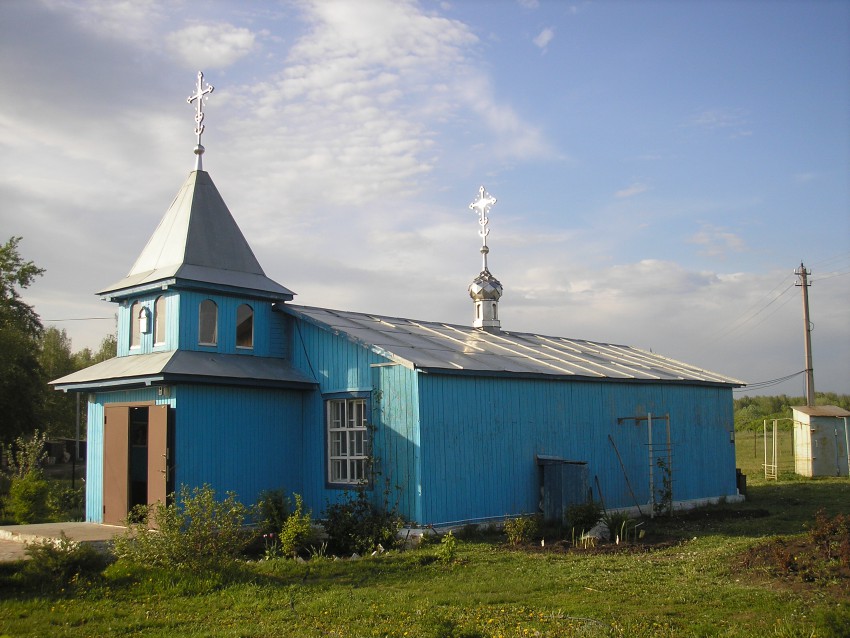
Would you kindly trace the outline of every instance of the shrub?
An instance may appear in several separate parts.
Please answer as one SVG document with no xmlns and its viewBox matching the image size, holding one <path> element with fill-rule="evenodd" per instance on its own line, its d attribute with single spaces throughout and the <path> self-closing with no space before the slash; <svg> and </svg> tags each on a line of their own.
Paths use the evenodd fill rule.
<svg viewBox="0 0 850 638">
<path fill-rule="evenodd" d="M 303 512 L 303 501 L 301 495 L 295 493 L 295 508 L 286 519 L 283 524 L 280 531 L 280 550 L 284 556 L 292 556 L 296 554 L 299 549 L 303 548 L 313 534 L 311 512 Z"/>
<path fill-rule="evenodd" d="M 397 542 L 396 536 L 403 522 L 394 509 L 376 507 L 369 500 L 365 489 L 359 489 L 354 497 L 347 491 L 342 502 L 328 505 L 325 514 L 324 526 L 329 538 L 329 546 L 334 553 L 345 555 L 356 552 L 362 554 L 370 553 L 380 545 L 387 549 L 395 546 Z"/>
<path fill-rule="evenodd" d="M 43 477 L 42 465 L 47 455 L 45 447 L 47 435 L 36 430 L 30 438 L 17 437 L 12 445 L 7 446 L 4 450 L 4 455 L 8 463 L 8 474 L 12 477 L 22 478 L 31 475 Z"/>
<path fill-rule="evenodd" d="M 530 516 L 521 516 L 513 519 L 506 519 L 504 526 L 504 530 L 508 538 L 508 542 L 512 545 L 517 545 L 530 542 L 539 531 L 540 522 L 538 517 Z"/>
<path fill-rule="evenodd" d="M 257 505 L 258 524 L 261 534 L 275 534 L 279 533 L 290 512 L 290 501 L 286 498 L 283 489 L 261 491 Z"/>
<path fill-rule="evenodd" d="M 28 524 L 49 520 L 50 509 L 48 501 L 49 493 L 49 486 L 43 475 L 42 464 L 46 455 L 44 448 L 46 435 L 37 431 L 29 438 L 18 437 L 12 445 L 6 447 L 3 452 L 8 464 L 6 472 L 8 479 L 8 494 L 5 500 L 6 513 L 18 524 Z"/>
<path fill-rule="evenodd" d="M 450 530 L 441 540 L 439 548 L 437 550 L 437 556 L 440 561 L 447 564 L 454 562 L 456 555 L 458 541 Z"/>
<path fill-rule="evenodd" d="M 26 552 L 30 559 L 23 567 L 22 574 L 25 580 L 31 582 L 43 590 L 49 589 L 60 590 L 82 581 L 90 580 L 94 576 L 99 575 L 108 563 L 108 559 L 89 545 L 72 541 L 63 532 L 58 542 L 51 539 L 27 545 Z"/>
<path fill-rule="evenodd" d="M 48 483 L 40 474 L 32 473 L 22 476 L 15 476 L 11 479 L 11 483 L 6 501 L 6 512 L 18 524 L 28 524 L 42 522 L 48 520 L 50 512 L 48 501 L 50 487 Z"/>
<path fill-rule="evenodd" d="M 598 523 L 601 517 L 602 513 L 601 507 L 595 502 L 591 500 L 585 503 L 572 505 L 567 509 L 566 517 L 568 526 L 580 530 L 590 530 Z"/>
<path fill-rule="evenodd" d="M 234 493 L 228 492 L 224 500 L 218 501 L 214 491 L 208 484 L 191 490 L 184 485 L 172 504 L 166 505 L 159 502 L 151 506 L 138 508 L 136 513 L 141 514 L 137 522 L 128 523 L 128 533 L 115 539 L 114 549 L 117 556 L 140 565 L 151 565 L 169 568 L 204 569 L 227 566 L 241 553 L 250 541 L 254 533 L 245 527 L 248 508 L 239 502 Z M 155 529 L 149 530 L 148 521 Z"/>
<path fill-rule="evenodd" d="M 51 482 L 48 498 L 48 503 L 49 509 L 55 519 L 69 521 L 80 521 L 84 519 L 85 515 L 85 485 L 83 484 L 73 488 L 60 482 Z"/>
</svg>

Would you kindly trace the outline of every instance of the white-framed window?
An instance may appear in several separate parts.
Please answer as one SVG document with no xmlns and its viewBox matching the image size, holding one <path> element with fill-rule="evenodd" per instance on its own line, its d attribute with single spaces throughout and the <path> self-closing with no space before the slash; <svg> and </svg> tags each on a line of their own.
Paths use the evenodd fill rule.
<svg viewBox="0 0 850 638">
<path fill-rule="evenodd" d="M 199 310 L 199 345 L 204 345 L 213 346 L 217 345 L 217 319 L 218 309 L 216 303 L 210 299 L 206 299 L 200 303 Z"/>
<path fill-rule="evenodd" d="M 142 307 L 140 302 L 136 301 L 131 305 L 130 312 L 130 322 L 129 347 L 132 349 L 139 348 L 141 340 L 141 327 L 140 322 Z"/>
<path fill-rule="evenodd" d="M 236 347 L 249 349 L 253 347 L 254 321 L 254 312 L 252 307 L 247 304 L 242 304 L 237 308 L 236 319 Z"/>
<path fill-rule="evenodd" d="M 326 400 L 327 438 L 327 476 L 329 484 L 344 485 L 359 485 L 368 480 L 370 445 L 368 423 L 367 398 L 343 398 Z"/>
<path fill-rule="evenodd" d="M 165 343 L 166 319 L 166 301 L 164 296 L 160 296 L 156 298 L 154 306 L 154 344 L 159 345 Z"/>
</svg>

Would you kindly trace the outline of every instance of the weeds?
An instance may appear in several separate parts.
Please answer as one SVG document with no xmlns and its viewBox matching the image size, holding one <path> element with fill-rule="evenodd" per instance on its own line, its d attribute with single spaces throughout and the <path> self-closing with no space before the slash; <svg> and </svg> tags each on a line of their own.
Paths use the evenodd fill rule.
<svg viewBox="0 0 850 638">
<path fill-rule="evenodd" d="M 263 534 L 278 534 L 282 528 L 284 523 L 289 515 L 290 507 L 290 503 L 282 489 L 274 489 L 261 492 L 257 504 L 257 512 L 259 531 Z"/>
<path fill-rule="evenodd" d="M 446 535 L 444 535 L 437 550 L 437 556 L 440 561 L 445 564 L 450 564 L 456 560 L 457 548 L 458 543 L 457 539 L 450 530 Z"/>
<path fill-rule="evenodd" d="M 62 533 L 58 541 L 50 540 L 29 544 L 25 550 L 30 559 L 25 563 L 22 573 L 23 579 L 43 591 L 60 592 L 82 582 L 87 582 L 101 573 L 108 563 L 107 558 L 89 545 L 75 542 Z"/>
<path fill-rule="evenodd" d="M 539 530 L 540 526 L 540 522 L 539 517 L 531 516 L 521 516 L 519 517 L 506 519 L 504 525 L 504 531 L 507 536 L 509 544 L 514 545 L 524 544 L 532 541 Z"/>
<path fill-rule="evenodd" d="M 229 492 L 221 502 L 217 500 L 214 490 L 207 484 L 200 488 L 190 489 L 183 485 L 174 503 L 166 505 L 159 502 L 151 506 L 138 508 L 135 513 L 139 520 L 128 524 L 128 534 L 115 538 L 114 551 L 118 557 L 142 565 L 152 565 L 170 568 L 203 569 L 224 567 L 237 558 L 247 545 L 253 534 L 244 527 L 249 510 L 237 500 L 235 494 Z"/>
<path fill-rule="evenodd" d="M 591 500 L 585 503 L 572 505 L 566 511 L 567 526 L 575 529 L 584 530 L 592 529 L 599 521 L 602 515 L 601 505 Z"/>
<path fill-rule="evenodd" d="M 303 512 L 303 500 L 300 494 L 295 494 L 295 509 L 288 515 L 283 524 L 280 533 L 280 550 L 283 555 L 291 557 L 297 555 L 298 550 L 303 548 L 313 535 L 311 512 Z"/>
<path fill-rule="evenodd" d="M 332 551 L 340 555 L 349 555 L 356 552 L 361 555 L 370 553 L 380 545 L 385 548 L 395 547 L 397 543 L 397 534 L 404 522 L 393 508 L 379 508 L 371 503 L 365 489 L 361 488 L 357 490 L 353 497 L 348 491 L 341 502 L 328 505 L 325 514 L 324 526 L 328 536 L 328 544 Z"/>
</svg>

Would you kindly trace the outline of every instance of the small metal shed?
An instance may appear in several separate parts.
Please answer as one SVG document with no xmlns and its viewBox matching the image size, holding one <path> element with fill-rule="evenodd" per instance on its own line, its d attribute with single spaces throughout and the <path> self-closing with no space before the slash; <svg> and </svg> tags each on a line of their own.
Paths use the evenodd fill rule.
<svg viewBox="0 0 850 638">
<path fill-rule="evenodd" d="M 584 503 L 588 501 L 588 470 L 586 462 L 578 461 L 572 461 L 558 457 L 546 455 L 537 455 L 537 464 L 539 468 L 541 492 L 541 508 L 545 520 L 562 523 L 570 506 Z"/>
<path fill-rule="evenodd" d="M 848 419 L 850 412 L 836 406 L 792 406 L 794 435 L 795 472 L 805 477 L 826 476 L 848 476 L 848 466 L 850 462 L 850 434 L 848 434 Z"/>
</svg>

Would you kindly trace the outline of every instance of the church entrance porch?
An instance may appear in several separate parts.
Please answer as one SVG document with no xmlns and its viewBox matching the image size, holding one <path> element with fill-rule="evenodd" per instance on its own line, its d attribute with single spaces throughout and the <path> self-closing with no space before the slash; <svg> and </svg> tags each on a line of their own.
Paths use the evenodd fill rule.
<svg viewBox="0 0 850 638">
<path fill-rule="evenodd" d="M 148 405 L 113 405 L 105 407 L 104 429 L 103 522 L 107 524 L 122 524 L 134 506 L 166 502 L 166 497 L 173 489 L 173 470 L 170 464 L 171 450 L 168 406 Z"/>
</svg>

